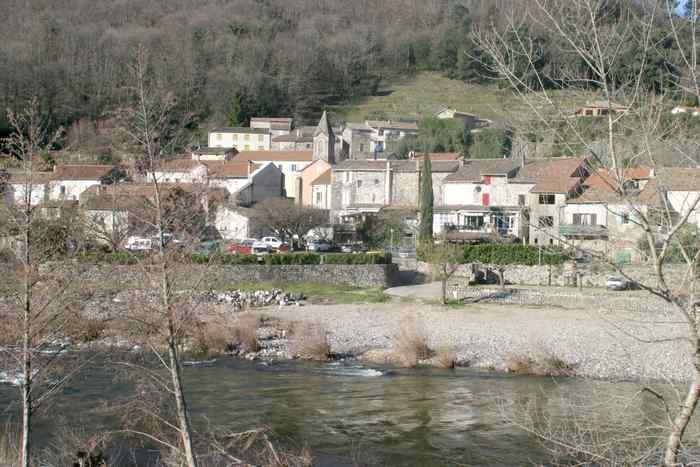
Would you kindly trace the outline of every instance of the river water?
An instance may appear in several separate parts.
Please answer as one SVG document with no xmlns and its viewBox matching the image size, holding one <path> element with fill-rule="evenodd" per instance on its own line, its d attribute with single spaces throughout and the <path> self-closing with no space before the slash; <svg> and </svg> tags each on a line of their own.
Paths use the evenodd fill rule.
<svg viewBox="0 0 700 467">
<path fill-rule="evenodd" d="M 266 425 L 272 428 L 278 440 L 296 446 L 308 445 L 323 465 L 344 466 L 356 461 L 372 465 L 428 466 L 433 465 L 522 465 L 551 460 L 535 438 L 504 420 L 505 416 L 531 406 L 553 418 L 568 416 L 569 404 L 577 404 L 589 396 L 600 402 L 601 397 L 631 397 L 640 390 L 636 383 L 610 383 L 571 379 L 514 376 L 468 370 L 419 369 L 415 370 L 370 368 L 341 363 L 316 364 L 295 362 L 268 363 L 250 362 L 226 358 L 210 364 L 185 367 L 184 376 L 194 423 L 202 423 L 205 417 L 215 424 L 224 424 L 240 431 Z M 89 420 L 91 411 L 101 403 L 129 389 L 115 380 L 108 369 L 93 368 L 77 379 L 58 396 L 49 416 L 44 416 L 38 427 L 43 438 L 49 437 L 58 424 Z M 18 391 L 9 385 L 0 385 L 0 405 L 11 407 Z M 602 418 L 618 416 L 606 403 L 600 403 L 593 416 Z M 636 409 L 653 411 L 654 403 L 642 397 L 634 403 Z M 98 425 L 112 422 L 97 416 L 91 419 Z M 70 414 L 66 421 L 55 414 Z M 14 409 L 4 411 L 8 416 Z"/>
</svg>

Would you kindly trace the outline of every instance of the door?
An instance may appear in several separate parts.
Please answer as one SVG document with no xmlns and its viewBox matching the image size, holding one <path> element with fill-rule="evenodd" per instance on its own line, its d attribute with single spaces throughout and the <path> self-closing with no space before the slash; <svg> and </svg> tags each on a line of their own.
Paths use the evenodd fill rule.
<svg viewBox="0 0 700 467">
<path fill-rule="evenodd" d="M 485 206 L 489 206 L 490 201 L 490 197 L 489 193 L 483 193 L 482 196 L 482 205 Z"/>
</svg>

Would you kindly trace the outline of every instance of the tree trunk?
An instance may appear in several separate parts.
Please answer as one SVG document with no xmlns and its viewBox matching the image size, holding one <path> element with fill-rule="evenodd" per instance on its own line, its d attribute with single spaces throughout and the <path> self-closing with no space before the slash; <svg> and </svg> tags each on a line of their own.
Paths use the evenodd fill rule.
<svg viewBox="0 0 700 467">
<path fill-rule="evenodd" d="M 693 378 L 689 387 L 680 411 L 674 420 L 667 441 L 664 456 L 664 465 L 668 467 L 680 465 L 678 457 L 684 433 L 696 408 L 700 394 L 700 341 L 696 341 Z"/>
<path fill-rule="evenodd" d="M 181 434 L 181 438 L 188 467 L 197 467 L 197 461 L 192 447 L 191 430 L 188 410 L 183 390 L 180 371 L 179 359 L 177 353 L 177 347 L 173 336 L 168 341 L 168 347 L 171 378 L 172 380 L 176 403 L 177 416 Z M 172 322 L 170 328 L 171 337 L 173 333 Z"/>
<path fill-rule="evenodd" d="M 441 281 L 441 292 L 442 304 L 445 305 L 447 304 L 447 278 L 443 278 Z"/>
<path fill-rule="evenodd" d="M 32 397 L 31 393 L 32 387 L 32 365 L 29 344 L 29 330 L 28 325 L 25 325 L 23 341 L 23 376 L 24 380 L 21 385 L 22 395 L 22 427 L 19 454 L 19 467 L 29 467 L 30 447 L 31 449 L 30 439 L 32 415 Z"/>
</svg>

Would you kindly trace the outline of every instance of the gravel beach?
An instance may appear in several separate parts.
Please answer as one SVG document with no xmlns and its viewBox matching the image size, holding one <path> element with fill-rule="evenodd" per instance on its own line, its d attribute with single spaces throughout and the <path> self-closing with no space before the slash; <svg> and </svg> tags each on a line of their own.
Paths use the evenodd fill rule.
<svg viewBox="0 0 700 467">
<path fill-rule="evenodd" d="M 505 370 L 507 358 L 526 357 L 536 361 L 553 357 L 565 362 L 574 369 L 574 374 L 585 377 L 613 379 L 643 379 L 686 380 L 690 373 L 689 347 L 683 339 L 685 325 L 678 317 L 659 313 L 615 312 L 477 304 L 458 309 L 426 304 L 395 302 L 382 304 L 314 305 L 262 309 L 256 311 L 285 321 L 311 323 L 322 327 L 329 333 L 332 352 L 358 355 L 380 354 L 391 350 L 392 342 L 404 325 L 423 330 L 432 349 L 449 348 L 456 353 L 458 361 L 477 368 Z"/>
</svg>

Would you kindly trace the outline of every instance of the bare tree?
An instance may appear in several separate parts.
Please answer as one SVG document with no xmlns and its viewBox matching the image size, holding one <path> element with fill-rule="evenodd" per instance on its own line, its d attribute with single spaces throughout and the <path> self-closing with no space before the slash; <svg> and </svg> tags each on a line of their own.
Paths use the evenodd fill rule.
<svg viewBox="0 0 700 467">
<path fill-rule="evenodd" d="M 4 283 L 9 300 L 0 309 L 3 325 L 0 355 L 9 374 L 13 373 L 21 394 L 21 425 L 17 465 L 27 467 L 33 462 L 32 436 L 34 416 L 50 399 L 81 367 L 63 354 L 79 331 L 75 323 L 84 322 L 80 313 L 83 302 L 89 298 L 88 290 L 77 291 L 73 284 L 75 272 L 66 267 L 47 267 L 46 263 L 61 258 L 71 234 L 71 218 L 47 219 L 42 216 L 43 185 L 38 182 L 42 176 L 34 166 L 39 153 L 50 147 L 56 135 L 47 134 L 45 122 L 41 117 L 38 101 L 34 98 L 25 110 L 18 112 L 8 111 L 8 118 L 14 131 L 4 142 L 22 168 L 16 175 L 21 181 L 18 189 L 5 205 L 0 205 L 1 233 L 14 239 L 8 263 L 2 264 Z"/>
<path fill-rule="evenodd" d="M 464 250 L 458 246 L 443 241 L 442 243 L 436 243 L 428 245 L 424 250 L 423 255 L 432 268 L 433 277 L 441 282 L 441 301 L 443 305 L 447 305 L 447 284 L 451 277 L 455 274 L 459 267 L 463 262 Z"/>
<path fill-rule="evenodd" d="M 132 89 L 134 99 L 132 111 L 127 114 L 127 135 L 140 150 L 139 167 L 143 172 L 149 185 L 152 216 L 145 220 L 155 231 L 156 240 L 154 266 L 147 271 L 156 292 L 155 306 L 144 307 L 144 312 L 132 320 L 139 325 L 137 330 L 146 340 L 162 366 L 167 370 L 168 378 L 164 379 L 147 370 L 143 371 L 155 378 L 155 386 L 174 401 L 174 423 L 158 418 L 177 433 L 178 445 L 170 444 L 164 439 L 149 436 L 179 453 L 188 467 L 197 467 L 197 463 L 189 411 L 182 382 L 180 353 L 187 328 L 193 315 L 187 305 L 179 302 L 174 295 L 173 250 L 166 250 L 168 235 L 167 227 L 172 220 L 166 212 L 166 195 L 156 172 L 161 161 L 177 143 L 178 135 L 186 122 L 174 122 L 176 102 L 170 93 L 165 92 L 148 72 L 149 58 L 144 48 L 138 47 L 131 68 Z M 146 409 L 150 413 L 156 413 Z"/>
<path fill-rule="evenodd" d="M 329 221 L 328 212 L 323 210 L 298 206 L 290 200 L 271 198 L 254 205 L 255 216 L 259 223 L 279 235 L 289 239 L 297 238 L 300 242 L 312 231 L 327 225 Z"/>
<path fill-rule="evenodd" d="M 475 40 L 486 53 L 485 65 L 522 100 L 532 119 L 557 136 L 571 153 L 588 157 L 591 171 L 605 170 L 607 187 L 615 201 L 606 205 L 611 215 L 618 216 L 628 213 L 634 220 L 649 253 L 649 266 L 654 271 L 653 280 L 634 277 L 605 253 L 573 242 L 556 233 L 556 241 L 565 246 L 585 251 L 651 294 L 664 300 L 688 325 L 683 345 L 688 346 L 692 372 L 687 392 L 674 412 L 670 403 L 665 442 L 643 458 L 630 458 L 633 463 L 651 462 L 659 457 L 666 466 L 680 465 L 684 434 L 700 398 L 700 316 L 697 293 L 700 251 L 678 240 L 686 225 L 697 229 L 695 217 L 700 197 L 690 194 L 673 197 L 668 194 L 672 179 L 684 173 L 663 167 L 670 162 L 697 169 L 700 153 L 697 141 L 679 121 L 667 123 L 675 89 L 699 97 L 697 21 L 677 16 L 673 1 L 627 2 L 609 2 L 593 0 L 533 0 L 527 27 L 523 27 L 523 19 L 504 17 L 505 31 L 487 27 L 476 33 Z M 595 138 L 585 131 L 586 117 L 575 118 L 571 108 L 561 100 L 557 87 L 583 90 L 594 90 L 606 111 L 596 120 L 600 124 Z M 534 28 L 553 32 L 562 45 L 563 54 L 576 59 L 577 66 L 562 66 L 547 74 L 535 65 L 542 53 L 533 32 Z M 653 58 L 670 54 L 681 57 L 682 74 L 660 89 L 649 84 L 647 76 L 657 71 Z M 626 166 L 647 165 L 655 169 L 658 177 L 641 190 L 629 183 Z M 680 274 L 670 267 L 671 251 L 678 251 L 685 269 Z M 663 42 L 654 39 L 655 26 L 662 24 L 667 32 Z M 638 63 L 627 68 L 625 50 L 633 50 Z M 692 10 L 697 11 L 699 1 L 691 0 Z M 575 441 L 568 448 L 577 450 Z"/>
</svg>

